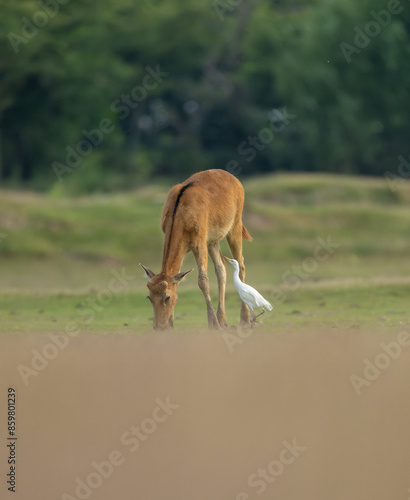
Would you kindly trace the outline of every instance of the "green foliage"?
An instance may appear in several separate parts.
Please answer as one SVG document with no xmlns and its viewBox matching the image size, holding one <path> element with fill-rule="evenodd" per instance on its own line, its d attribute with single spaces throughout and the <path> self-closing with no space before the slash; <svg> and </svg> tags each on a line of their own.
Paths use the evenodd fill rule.
<svg viewBox="0 0 410 500">
<path fill-rule="evenodd" d="M 409 123 L 406 115 L 409 107 L 408 78 L 410 71 L 409 10 L 404 2 L 336 0 L 295 1 L 291 2 L 260 0 L 240 2 L 234 7 L 226 2 L 175 0 L 102 0 L 97 4 L 84 0 L 60 3 L 56 0 L 7 2 L 0 0 L 0 171 L 0 180 L 8 184 L 27 182 L 33 187 L 68 193 L 108 191 L 133 187 L 150 178 L 161 176 L 181 178 L 204 168 L 225 167 L 233 161 L 243 174 L 288 170 L 383 175 L 387 170 L 397 174 L 399 155 L 408 156 Z M 87 141 L 86 134 L 101 130 L 102 119 L 110 122 L 110 128 L 73 167 L 67 164 L 67 155 Z M 68 172 L 58 179 L 54 163 L 66 166 Z M 286 114 L 281 123 L 277 113 Z M 154 71 L 163 75 L 153 80 Z"/>
</svg>

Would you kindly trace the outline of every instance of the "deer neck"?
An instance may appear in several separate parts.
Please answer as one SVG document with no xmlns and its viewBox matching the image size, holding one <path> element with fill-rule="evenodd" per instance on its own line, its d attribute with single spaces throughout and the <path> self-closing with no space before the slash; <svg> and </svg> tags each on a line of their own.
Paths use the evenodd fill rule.
<svg viewBox="0 0 410 500">
<path fill-rule="evenodd" d="M 186 243 L 181 235 L 174 229 L 174 231 L 167 231 L 165 235 L 164 246 L 163 251 L 162 272 L 169 276 L 172 276 L 180 272 L 183 260 L 187 252 L 187 247 Z"/>
</svg>

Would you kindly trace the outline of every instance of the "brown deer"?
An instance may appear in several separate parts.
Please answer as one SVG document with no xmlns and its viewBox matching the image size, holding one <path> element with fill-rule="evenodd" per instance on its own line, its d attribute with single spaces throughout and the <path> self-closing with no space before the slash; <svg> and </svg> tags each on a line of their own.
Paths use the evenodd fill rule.
<svg viewBox="0 0 410 500">
<path fill-rule="evenodd" d="M 227 326 L 225 308 L 226 266 L 219 247 L 219 241 L 226 237 L 233 257 L 239 263 L 241 281 L 245 279 L 245 269 L 242 251 L 242 238 L 251 242 L 252 238 L 242 223 L 242 213 L 244 201 L 244 191 L 242 185 L 236 177 L 224 170 L 212 169 L 194 174 L 181 184 L 177 184 L 170 190 L 162 212 L 161 228 L 164 233 L 163 255 L 161 272 L 157 274 L 140 264 L 148 280 L 149 297 L 154 309 L 153 329 L 165 329 L 173 326 L 173 316 L 177 298 L 177 284 L 192 270 L 180 272 L 183 259 L 187 252 L 193 251 L 198 267 L 198 284 L 205 298 L 207 307 L 208 327 L 216 329 Z M 216 316 L 212 305 L 207 271 L 208 253 L 213 261 L 218 283 L 219 294 L 218 307 Z M 241 308 L 241 326 L 250 326 L 250 315 L 248 307 L 242 301 Z"/>
</svg>

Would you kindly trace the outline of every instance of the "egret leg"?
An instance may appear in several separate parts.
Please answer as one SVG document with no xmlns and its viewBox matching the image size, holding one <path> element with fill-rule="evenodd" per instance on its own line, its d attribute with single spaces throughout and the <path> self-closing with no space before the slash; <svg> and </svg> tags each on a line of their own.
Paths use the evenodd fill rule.
<svg viewBox="0 0 410 500">
<path fill-rule="evenodd" d="M 251 316 L 250 323 L 252 329 L 255 326 L 256 322 L 256 318 L 255 314 L 253 310 L 251 310 L 250 315 Z"/>
<path fill-rule="evenodd" d="M 256 319 L 260 316 L 265 313 L 265 310 L 263 309 L 261 310 L 263 311 L 254 317 L 254 318 L 256 322 Z"/>
</svg>

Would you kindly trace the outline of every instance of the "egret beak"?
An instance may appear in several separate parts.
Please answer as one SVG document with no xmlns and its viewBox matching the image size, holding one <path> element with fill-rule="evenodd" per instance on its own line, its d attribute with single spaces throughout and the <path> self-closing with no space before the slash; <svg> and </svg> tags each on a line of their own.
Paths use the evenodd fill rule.
<svg viewBox="0 0 410 500">
<path fill-rule="evenodd" d="M 232 259 L 229 258 L 225 256 L 224 257 L 227 261 L 232 262 Z"/>
</svg>

